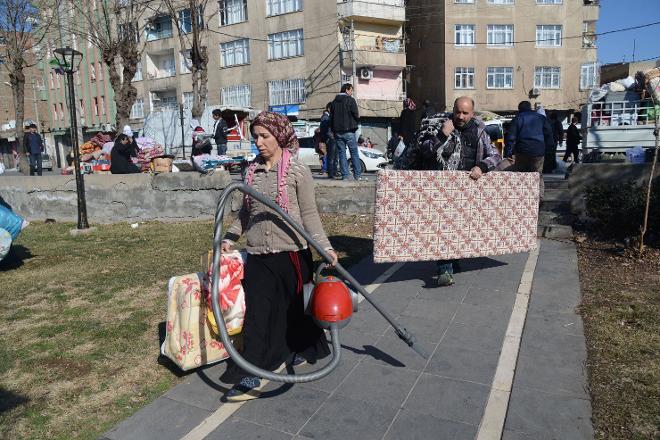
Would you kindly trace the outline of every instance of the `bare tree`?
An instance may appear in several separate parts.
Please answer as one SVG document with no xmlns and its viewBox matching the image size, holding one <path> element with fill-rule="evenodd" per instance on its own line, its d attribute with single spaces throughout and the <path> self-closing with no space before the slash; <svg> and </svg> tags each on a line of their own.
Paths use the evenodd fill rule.
<svg viewBox="0 0 660 440">
<path fill-rule="evenodd" d="M 75 22 L 68 31 L 78 34 L 100 50 L 102 59 L 108 70 L 108 77 L 114 93 L 114 99 L 117 111 L 115 125 L 120 128 L 128 123 L 132 107 L 137 97 L 137 90 L 132 83 L 140 60 L 143 47 L 140 42 L 141 23 L 144 14 L 151 8 L 148 2 L 137 0 L 106 0 L 95 2 L 95 10 L 92 6 L 92 2 L 82 2 L 74 0 L 69 3 L 77 15 L 83 19 L 84 26 L 82 28 Z"/>
<path fill-rule="evenodd" d="M 207 6 L 208 0 L 163 0 L 164 4 L 175 24 L 183 56 L 191 73 L 193 103 L 191 111 L 193 119 L 198 119 L 202 116 L 206 103 L 208 91 L 208 63 L 209 59 L 206 45 L 204 41 L 205 31 L 204 17 Z M 190 56 L 185 55 L 190 49 Z M 190 11 L 184 13 L 181 11 Z"/>
<path fill-rule="evenodd" d="M 53 2 L 34 0 L 0 0 L 0 35 L 4 41 L 0 48 L 0 56 L 3 60 L 2 67 L 7 71 L 12 90 L 12 95 L 15 112 L 15 131 L 18 144 L 18 149 L 23 155 L 22 163 L 25 164 L 25 149 L 23 145 L 24 129 L 24 107 L 26 70 L 34 66 L 39 62 L 38 49 L 52 23 L 52 17 L 48 12 L 58 5 Z"/>
</svg>

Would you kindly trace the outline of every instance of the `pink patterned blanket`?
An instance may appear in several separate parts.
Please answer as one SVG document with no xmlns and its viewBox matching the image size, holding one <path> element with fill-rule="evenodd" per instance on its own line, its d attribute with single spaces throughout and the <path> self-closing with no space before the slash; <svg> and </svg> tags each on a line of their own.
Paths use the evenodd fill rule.
<svg viewBox="0 0 660 440">
<path fill-rule="evenodd" d="M 471 180 L 467 171 L 413 171 L 385 170 L 378 173 L 374 233 L 374 259 L 375 263 L 414 261 L 440 260 L 487 256 L 530 251 L 536 247 L 539 197 L 539 175 L 534 173 L 490 172 L 477 181 Z"/>
</svg>

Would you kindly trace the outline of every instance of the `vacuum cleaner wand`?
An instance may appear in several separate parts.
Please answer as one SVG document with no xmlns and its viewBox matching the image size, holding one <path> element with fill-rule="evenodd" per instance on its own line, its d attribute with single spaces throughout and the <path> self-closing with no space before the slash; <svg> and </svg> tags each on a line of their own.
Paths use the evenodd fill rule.
<svg viewBox="0 0 660 440">
<path fill-rule="evenodd" d="M 333 357 L 329 363 L 318 371 L 302 375 L 291 375 L 280 374 L 258 368 L 244 360 L 233 346 L 225 327 L 218 300 L 219 280 L 219 270 L 222 250 L 223 222 L 225 207 L 230 195 L 235 191 L 239 191 L 257 200 L 276 212 L 317 251 L 326 262 L 331 263 L 333 259 L 299 224 L 273 201 L 250 186 L 242 182 L 233 182 L 225 188 L 220 197 L 215 215 L 212 273 L 212 304 L 215 320 L 219 323 L 218 327 L 221 339 L 226 349 L 237 365 L 244 370 L 268 380 L 291 383 L 298 383 L 316 380 L 326 376 L 338 365 L 341 350 L 338 328 L 334 325 L 330 326 L 333 349 Z M 414 336 L 403 327 L 399 325 L 389 313 L 378 304 L 357 280 L 338 263 L 334 269 L 359 292 L 394 328 L 397 335 L 423 358 L 428 359 L 428 354 L 416 341 Z"/>
</svg>

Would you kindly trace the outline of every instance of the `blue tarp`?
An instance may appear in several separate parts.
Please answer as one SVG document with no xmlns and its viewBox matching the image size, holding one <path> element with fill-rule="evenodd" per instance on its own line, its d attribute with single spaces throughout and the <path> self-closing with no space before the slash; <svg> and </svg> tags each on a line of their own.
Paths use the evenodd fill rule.
<svg viewBox="0 0 660 440">
<path fill-rule="evenodd" d="M 11 234 L 13 240 L 15 240 L 18 236 L 21 231 L 22 224 L 23 222 L 23 218 L 16 214 L 8 208 L 0 204 L 0 229 L 4 229 Z"/>
</svg>

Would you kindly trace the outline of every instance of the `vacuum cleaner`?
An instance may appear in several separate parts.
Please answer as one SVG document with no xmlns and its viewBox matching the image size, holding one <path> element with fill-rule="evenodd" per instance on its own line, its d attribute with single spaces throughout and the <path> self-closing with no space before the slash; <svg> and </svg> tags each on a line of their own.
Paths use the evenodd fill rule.
<svg viewBox="0 0 660 440">
<path fill-rule="evenodd" d="M 315 371 L 303 374 L 282 374 L 263 369 L 251 364 L 242 357 L 231 341 L 225 326 L 218 325 L 220 338 L 225 348 L 238 367 L 255 376 L 272 381 L 287 383 L 302 383 L 318 380 L 330 374 L 339 364 L 341 352 L 339 330 L 348 324 L 353 313 L 357 311 L 358 297 L 356 290 L 383 316 L 394 329 L 399 338 L 424 358 L 428 359 L 428 354 L 416 341 L 414 336 L 397 322 L 382 306 L 377 303 L 365 289 L 347 270 L 337 263 L 334 270 L 353 287 L 354 291 L 350 290 L 343 281 L 333 276 L 321 277 L 321 272 L 327 265 L 322 263 L 316 271 L 316 281 L 313 289 L 304 291 L 305 312 L 311 315 L 318 326 L 329 331 L 332 344 L 332 358 L 326 365 Z M 226 205 L 234 191 L 239 191 L 262 203 L 277 213 L 288 225 L 302 236 L 320 255 L 328 263 L 332 262 L 330 255 L 292 218 L 278 205 L 269 198 L 243 182 L 233 182 L 225 188 L 219 199 L 215 215 L 212 272 L 212 308 L 216 322 L 224 323 L 218 299 L 219 283 L 219 271 L 222 251 L 223 227 L 223 219 Z"/>
</svg>

